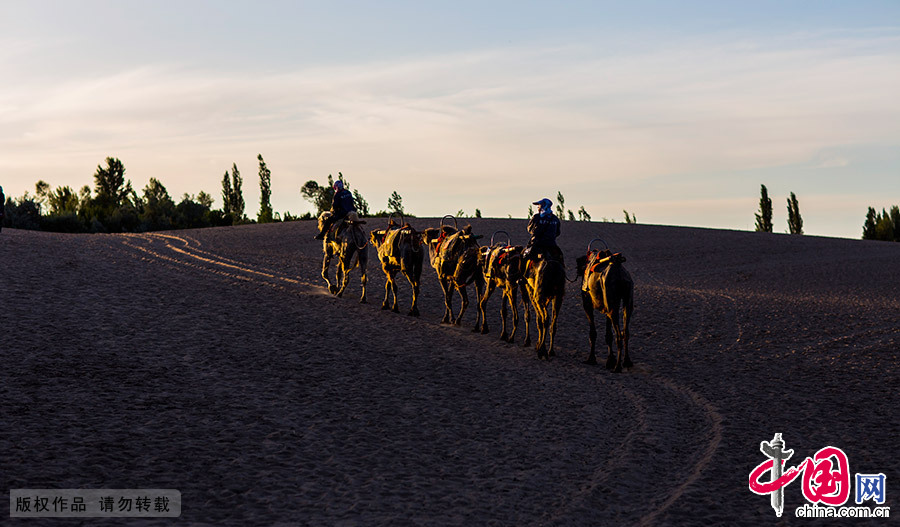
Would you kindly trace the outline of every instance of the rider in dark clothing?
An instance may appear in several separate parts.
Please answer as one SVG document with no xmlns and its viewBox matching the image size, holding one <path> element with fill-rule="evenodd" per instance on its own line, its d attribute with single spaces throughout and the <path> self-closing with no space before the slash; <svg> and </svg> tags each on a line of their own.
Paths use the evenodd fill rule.
<svg viewBox="0 0 900 527">
<path fill-rule="evenodd" d="M 333 198 L 331 211 L 332 215 L 323 221 L 323 228 L 321 232 L 317 234 L 315 238 L 321 240 L 325 238 L 326 234 L 334 224 L 344 218 L 350 212 L 356 211 L 352 194 L 343 187 L 343 182 L 339 180 L 334 182 L 333 188 L 335 192 Z"/>
<path fill-rule="evenodd" d="M 541 255 L 551 256 L 562 262 L 563 256 L 561 249 L 556 245 L 556 239 L 560 234 L 561 221 L 552 213 L 552 203 L 549 199 L 545 198 L 532 204 L 539 205 L 539 212 L 532 217 L 528 225 L 527 230 L 532 236 L 524 252 L 525 260 L 536 259 Z"/>
</svg>

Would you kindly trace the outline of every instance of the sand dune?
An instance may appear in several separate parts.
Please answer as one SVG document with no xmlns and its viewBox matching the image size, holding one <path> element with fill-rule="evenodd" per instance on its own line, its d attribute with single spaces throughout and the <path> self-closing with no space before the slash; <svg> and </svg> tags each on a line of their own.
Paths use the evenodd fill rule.
<svg viewBox="0 0 900 527">
<path fill-rule="evenodd" d="M 177 488 L 183 493 L 183 523 L 218 525 L 756 525 L 776 519 L 767 498 L 748 491 L 748 474 L 764 460 L 758 445 L 780 431 L 799 459 L 831 444 L 848 453 L 851 472 L 884 473 L 890 483 L 900 474 L 897 391 L 900 387 L 900 244 L 659 226 L 565 222 L 560 242 L 570 264 L 597 235 L 625 255 L 637 288 L 631 340 L 634 369 L 618 375 L 581 363 L 587 356 L 587 327 L 576 283 L 570 284 L 559 325 L 557 358 L 539 362 L 533 349 L 499 342 L 499 294 L 490 300 L 491 335 L 471 334 L 476 309 L 469 309 L 463 329 L 439 325 L 443 300 L 432 268 L 424 270 L 419 319 L 379 310 L 385 280 L 374 256 L 369 258 L 369 305 L 358 304 L 359 280 L 355 271 L 343 300 L 328 295 L 319 276 L 322 252 L 311 221 L 135 235 L 68 235 L 7 230 L 0 234 L 3 358 L 0 469 L 6 488 Z M 515 243 L 526 242 L 524 220 L 471 220 L 475 233 L 511 232 Z M 785 490 L 786 511 L 779 524 L 810 524 L 792 513 L 804 501 L 797 482 Z M 411 301 L 409 287 L 401 282 L 401 313 Z M 887 504 L 896 509 L 896 485 L 887 484 Z M 438 219 L 414 219 L 414 227 L 437 226 Z M 130 523 L 141 525 L 172 524 L 153 520 Z"/>
</svg>

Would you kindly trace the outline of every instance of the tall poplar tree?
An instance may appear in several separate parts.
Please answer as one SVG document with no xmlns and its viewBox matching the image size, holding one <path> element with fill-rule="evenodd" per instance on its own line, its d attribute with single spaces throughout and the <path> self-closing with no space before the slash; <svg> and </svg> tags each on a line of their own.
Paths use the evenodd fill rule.
<svg viewBox="0 0 900 527">
<path fill-rule="evenodd" d="M 787 201 L 788 217 L 788 228 L 790 234 L 803 234 L 803 222 L 800 214 L 798 201 L 794 193 L 792 191 Z"/>
<path fill-rule="evenodd" d="M 232 212 L 234 215 L 236 222 L 244 219 L 245 202 L 242 192 L 242 178 L 237 166 L 233 162 L 232 175 Z"/>
<path fill-rule="evenodd" d="M 756 232 L 773 232 L 772 215 L 772 200 L 768 196 L 766 185 L 761 185 L 761 195 L 759 205 L 759 213 L 755 215 L 756 219 Z"/>
<path fill-rule="evenodd" d="M 273 221 L 273 212 L 270 200 L 271 196 L 271 173 L 266 164 L 261 154 L 258 153 L 260 186 L 260 209 L 257 218 L 258 223 L 267 223 Z"/>
</svg>

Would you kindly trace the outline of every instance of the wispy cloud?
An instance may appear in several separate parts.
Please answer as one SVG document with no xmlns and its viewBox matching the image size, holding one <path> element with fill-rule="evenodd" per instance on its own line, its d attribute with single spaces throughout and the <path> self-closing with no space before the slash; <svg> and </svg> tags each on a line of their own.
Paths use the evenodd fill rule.
<svg viewBox="0 0 900 527">
<path fill-rule="evenodd" d="M 201 159 L 224 168 L 238 155 L 251 159 L 259 150 L 282 167 L 292 186 L 321 175 L 322 167 L 353 167 L 359 185 L 383 185 L 383 177 L 414 186 L 408 192 L 422 212 L 438 214 L 444 205 L 436 194 L 450 190 L 456 180 L 481 181 L 479 189 L 489 193 L 507 192 L 514 180 L 517 201 L 551 186 L 575 185 L 597 195 L 604 193 L 604 182 L 623 179 L 638 181 L 667 174 L 716 173 L 803 163 L 826 168 L 848 163 L 844 158 L 814 160 L 817 153 L 831 146 L 880 142 L 900 138 L 900 32 L 888 30 L 876 33 L 790 36 L 776 42 L 722 36 L 620 48 L 609 54 L 596 42 L 549 47 L 514 47 L 409 60 L 296 69 L 292 71 L 210 71 L 198 65 L 138 65 L 131 69 L 34 83 L 27 78 L 0 86 L 0 163 L 5 171 L 30 174 L 36 157 L 44 156 L 63 166 L 74 158 L 120 155 L 135 172 L 163 172 L 171 188 L 216 185 L 219 170 L 199 177 L 184 161 Z"/>
</svg>

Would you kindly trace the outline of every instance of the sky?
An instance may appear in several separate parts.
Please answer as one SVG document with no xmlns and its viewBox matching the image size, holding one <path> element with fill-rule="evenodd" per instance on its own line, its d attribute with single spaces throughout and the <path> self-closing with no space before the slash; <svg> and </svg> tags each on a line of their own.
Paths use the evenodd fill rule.
<svg viewBox="0 0 900 527">
<path fill-rule="evenodd" d="M 486 217 L 525 217 L 530 202 L 562 192 L 567 209 L 585 208 L 594 220 L 624 220 L 623 208 L 643 223 L 753 230 L 762 183 L 773 200 L 775 232 L 787 231 L 787 197 L 795 192 L 807 234 L 859 238 L 867 207 L 890 208 L 900 197 L 900 1 L 615 2 L 431 1 L 80 1 L 76 2 L 0 0 L 0 184 L 8 197 L 20 196 L 41 179 L 54 186 L 93 186 L 93 174 L 109 155 L 121 159 L 136 191 L 157 177 L 175 199 L 204 190 L 221 206 L 221 178 L 235 163 L 241 172 L 248 215 L 254 218 L 259 206 L 258 153 L 272 171 L 272 204 L 276 211 L 299 214 L 313 209 L 298 191 L 307 180 L 323 182 L 340 171 L 374 210 L 385 209 L 391 192 L 398 191 L 407 210 L 421 217 L 479 211 Z"/>
</svg>

